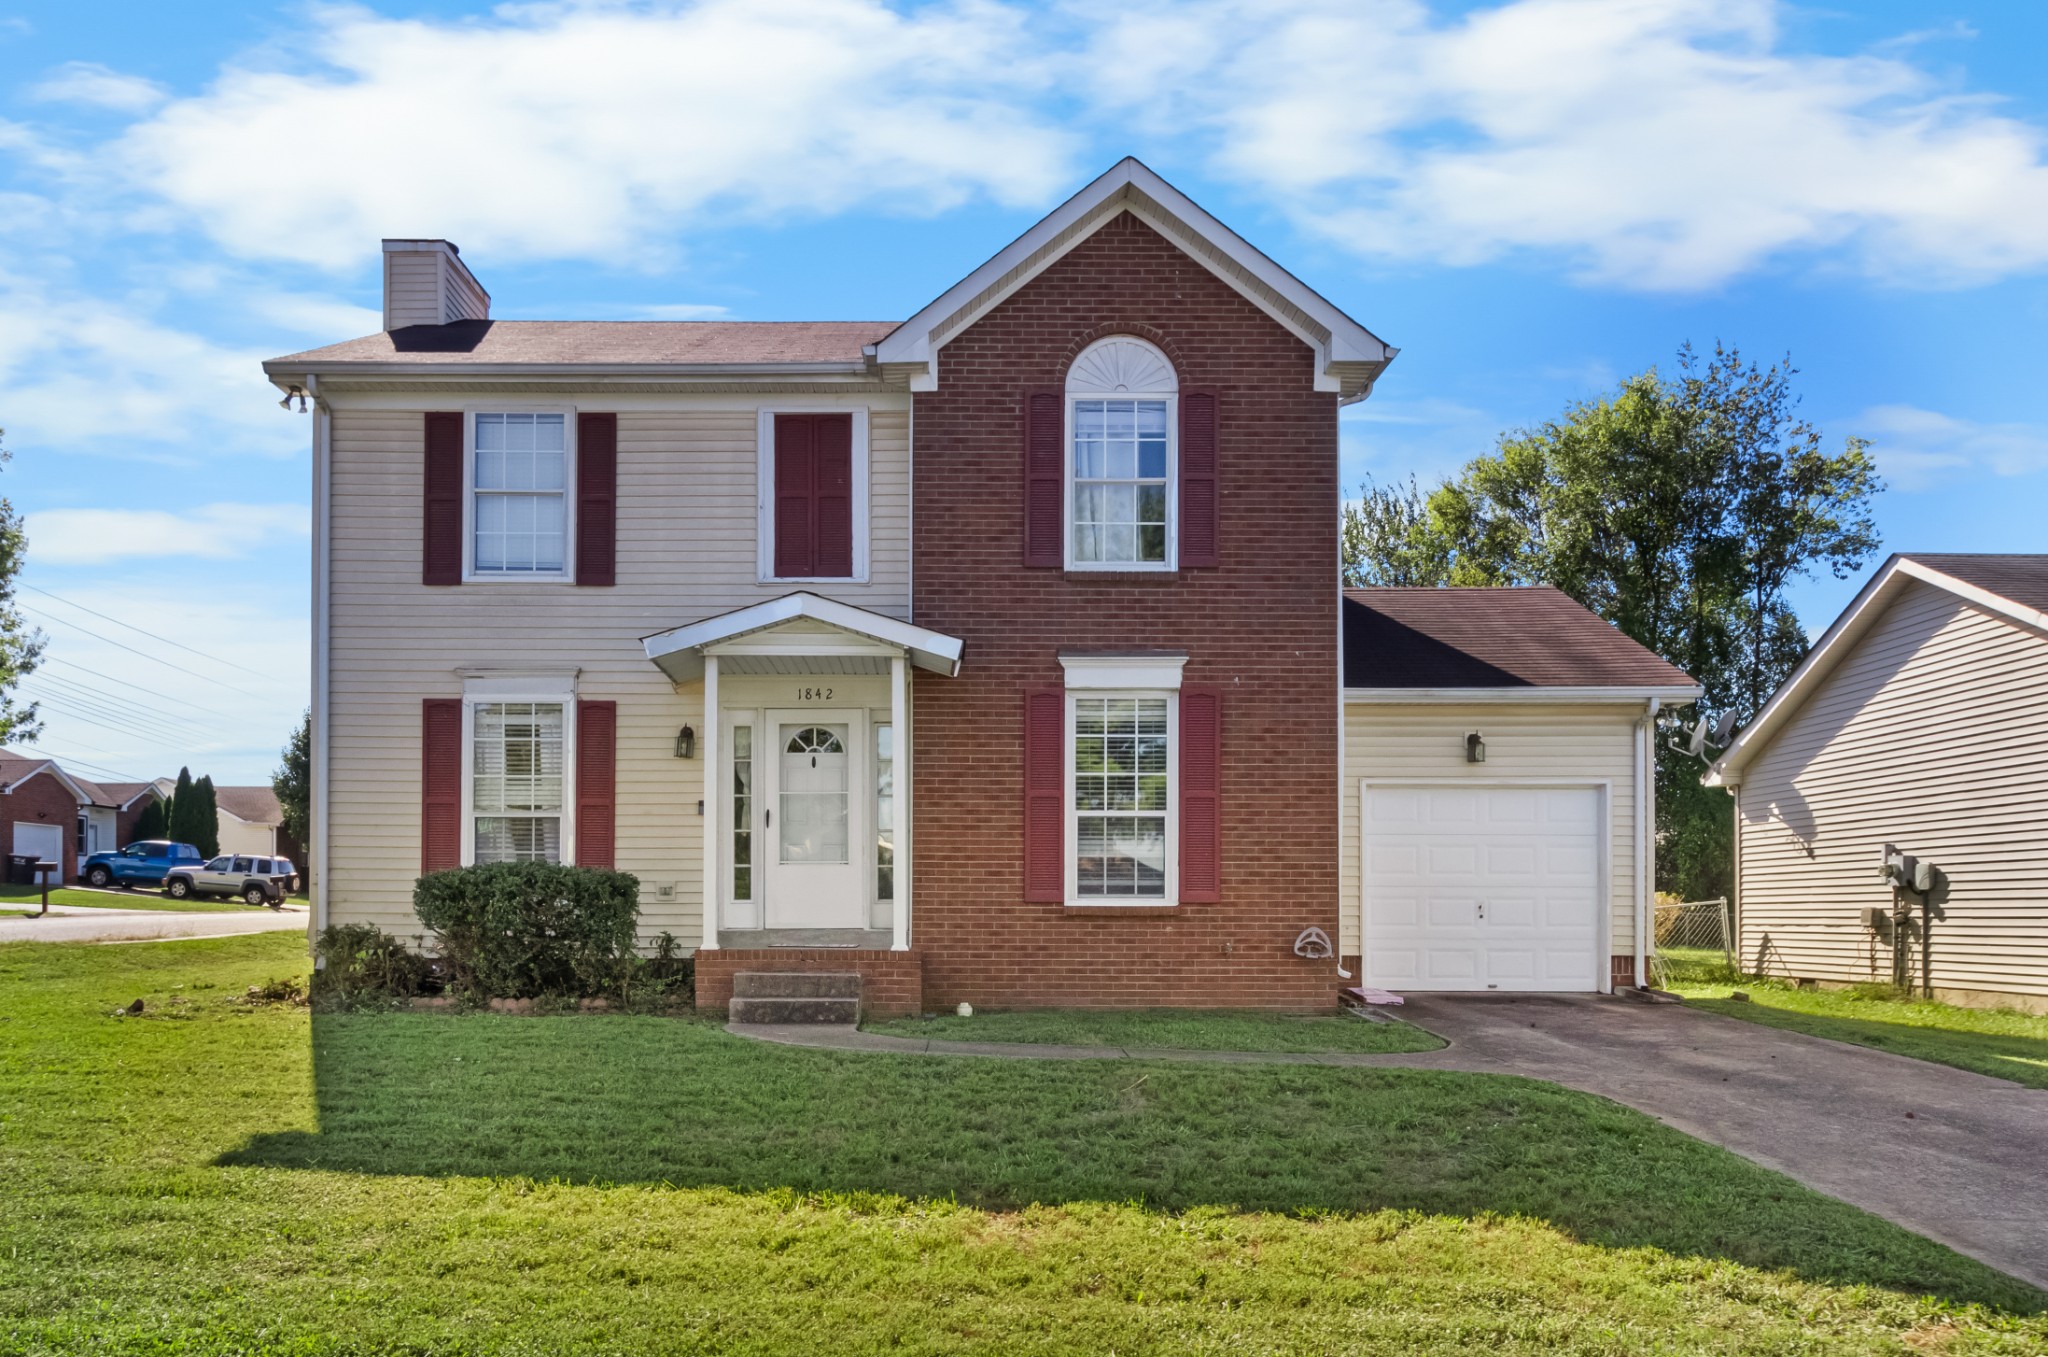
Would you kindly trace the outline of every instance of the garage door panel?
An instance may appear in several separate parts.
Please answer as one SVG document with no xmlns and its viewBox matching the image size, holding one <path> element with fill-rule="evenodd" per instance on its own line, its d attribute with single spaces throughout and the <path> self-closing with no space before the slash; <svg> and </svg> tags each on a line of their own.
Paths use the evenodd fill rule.
<svg viewBox="0 0 2048 1357">
<path fill-rule="evenodd" d="M 1375 789 L 1365 793 L 1365 980 L 1378 986 L 1415 988 L 1580 991 L 1597 989 L 1607 966 L 1596 953 L 1602 932 L 1600 794 L 1594 790 L 1503 788 Z"/>
</svg>

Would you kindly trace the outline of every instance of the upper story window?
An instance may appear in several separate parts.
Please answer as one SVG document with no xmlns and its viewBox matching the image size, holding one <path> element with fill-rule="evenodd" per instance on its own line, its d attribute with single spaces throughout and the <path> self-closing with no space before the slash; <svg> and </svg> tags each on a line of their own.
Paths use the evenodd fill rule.
<svg viewBox="0 0 2048 1357">
<path fill-rule="evenodd" d="M 1127 335 L 1102 340 L 1080 354 L 1070 369 L 1066 385 L 1068 452 L 1066 462 L 1067 566 L 1076 569 L 1174 569 L 1175 559 L 1178 382 L 1172 364 L 1152 345 Z"/>
<path fill-rule="evenodd" d="M 474 414 L 471 471 L 472 574 L 479 576 L 560 577 L 567 575 L 569 454 L 565 413 L 508 412 Z"/>
</svg>

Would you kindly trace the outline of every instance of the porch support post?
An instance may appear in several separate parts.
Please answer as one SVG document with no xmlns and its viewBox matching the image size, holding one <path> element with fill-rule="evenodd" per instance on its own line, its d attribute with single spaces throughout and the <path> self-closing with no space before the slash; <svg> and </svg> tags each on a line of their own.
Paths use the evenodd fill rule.
<svg viewBox="0 0 2048 1357">
<path fill-rule="evenodd" d="M 892 915 L 892 950 L 907 951 L 910 946 L 910 918 L 912 881 L 911 734 L 909 727 L 907 660 L 903 654 L 891 657 L 891 720 L 892 724 L 894 845 Z"/>
<path fill-rule="evenodd" d="M 701 819 L 703 836 L 702 937 L 699 950 L 717 950 L 719 946 L 721 856 L 719 776 L 721 719 L 718 693 L 719 657 L 708 653 L 704 658 L 702 733 L 700 743 L 703 771 L 704 812 Z"/>
</svg>

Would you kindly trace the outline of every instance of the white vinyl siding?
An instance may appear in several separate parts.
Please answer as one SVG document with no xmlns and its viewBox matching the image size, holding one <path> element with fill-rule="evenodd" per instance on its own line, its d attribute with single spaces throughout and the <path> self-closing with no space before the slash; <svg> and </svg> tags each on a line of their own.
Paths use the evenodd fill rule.
<svg viewBox="0 0 2048 1357">
<path fill-rule="evenodd" d="M 437 252 L 428 250 L 390 251 L 384 254 L 386 311 L 385 324 L 387 329 L 397 329 L 419 324 L 440 324 L 445 316 L 441 263 Z"/>
<path fill-rule="evenodd" d="M 371 922 L 408 937 L 419 930 L 410 902 L 420 863 L 420 700 L 462 696 L 464 666 L 524 673 L 574 667 L 579 698 L 618 702 L 616 865 L 642 878 L 642 933 L 700 937 L 702 760 L 673 757 L 678 729 L 706 730 L 700 684 L 677 690 L 644 656 L 639 637 L 781 596 L 790 586 L 759 581 L 755 537 L 757 397 L 584 395 L 574 403 L 586 410 L 619 411 L 618 586 L 596 590 L 512 579 L 485 589 L 435 589 L 421 585 L 423 410 L 461 408 L 464 398 L 326 394 L 333 403 L 333 548 L 329 897 L 333 922 Z M 807 586 L 821 594 L 898 618 L 907 618 L 909 558 L 908 399 L 878 391 L 859 398 L 870 409 L 872 556 L 869 580 Z"/>
<path fill-rule="evenodd" d="M 1891 954 L 1860 921 L 1864 907 L 1891 907 L 1891 892 L 1877 874 L 1885 842 L 1940 865 L 1951 878 L 1946 918 L 1934 924 L 1932 970 L 1935 988 L 2048 997 L 2048 660 L 2048 638 L 1933 586 L 1916 582 L 1896 599 L 1743 771 L 1740 789 L 1740 941 L 1745 966 L 1775 974 L 1834 981 L 1888 980 Z"/>
<path fill-rule="evenodd" d="M 1543 782 L 1557 785 L 1608 784 L 1607 935 L 1611 955 L 1633 951 L 1635 794 L 1633 782 L 1635 721 L 1644 708 L 1636 704 L 1503 704 L 1481 705 L 1349 703 L 1345 710 L 1344 780 L 1340 829 L 1341 913 L 1340 953 L 1349 956 L 1361 954 L 1360 781 L 1482 785 L 1491 782 Z M 1466 762 L 1465 734 L 1476 729 L 1486 738 L 1487 762 L 1477 765 Z"/>
</svg>

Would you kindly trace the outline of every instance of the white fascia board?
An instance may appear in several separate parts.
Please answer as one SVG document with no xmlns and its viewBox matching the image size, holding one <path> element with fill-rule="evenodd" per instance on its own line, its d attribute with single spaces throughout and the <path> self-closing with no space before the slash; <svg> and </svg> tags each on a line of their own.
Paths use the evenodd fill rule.
<svg viewBox="0 0 2048 1357">
<path fill-rule="evenodd" d="M 1696 685 L 1688 687 L 1538 686 L 1418 688 L 1345 688 L 1344 702 L 1356 705 L 1401 705 L 1424 704 L 1446 705 L 1533 704 L 1636 704 L 1655 697 L 1664 705 L 1683 705 L 1700 699 L 1704 689 Z"/>
<path fill-rule="evenodd" d="M 1945 590 L 1978 607 L 2048 633 L 2048 616 L 1920 562 L 1893 554 L 1810 649 L 1804 660 L 1770 697 L 1760 711 L 1701 776 L 1707 786 L 1728 786 L 1738 780 L 1741 770 L 1767 746 L 1771 737 L 1793 716 L 1809 691 L 1834 669 L 1875 622 L 1887 604 L 1913 580 Z"/>
<path fill-rule="evenodd" d="M 1328 365 L 1340 363 L 1386 364 L 1397 352 L 1314 290 L 1231 230 L 1134 157 L 1127 157 L 1078 192 L 876 344 L 873 353 L 878 364 L 921 364 L 926 370 L 913 380 L 913 390 L 936 389 L 937 363 L 931 337 L 944 324 L 1048 244 L 1113 199 L 1128 199 L 1130 211 L 1147 216 L 1136 196 L 1141 195 L 1216 248 L 1236 266 L 1323 326 L 1331 336 L 1326 344 L 1318 344 L 1318 379 L 1326 378 Z M 1001 295 L 1005 297 L 1059 257 L 1056 253 L 1041 261 L 1038 270 L 1016 277 Z M 1265 299 L 1239 285 L 1239 291 L 1270 314 Z M 1275 316 L 1292 331 L 1297 329 L 1286 317 Z"/>
<path fill-rule="evenodd" d="M 779 598 L 643 638 L 646 656 L 675 681 L 690 681 L 701 674 L 704 648 L 793 620 L 809 619 L 898 648 L 917 666 L 952 677 L 958 673 L 963 644 L 961 640 L 802 590 Z"/>
<path fill-rule="evenodd" d="M 1060 654 L 1059 659 L 1064 671 L 1064 688 L 1071 690 L 1097 689 L 1178 691 L 1182 686 L 1182 672 L 1187 661 L 1186 655 L 1133 654 L 1129 655 L 1081 654 Z"/>
<path fill-rule="evenodd" d="M 281 390 L 304 384 L 308 376 L 336 379 L 416 379 L 444 383 L 452 381 L 523 381 L 552 378 L 566 383 L 599 386 L 683 380 L 711 382 L 751 381 L 774 382 L 832 380 L 836 383 L 872 383 L 877 376 L 864 361 L 767 364 L 571 364 L 550 363 L 449 365 L 416 361 L 358 360 L 292 363 L 268 360 L 261 365 L 268 379 Z"/>
</svg>

